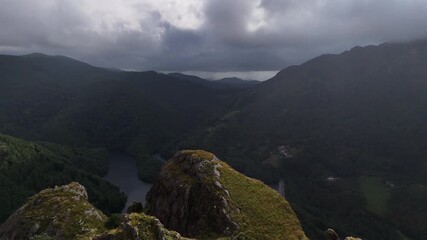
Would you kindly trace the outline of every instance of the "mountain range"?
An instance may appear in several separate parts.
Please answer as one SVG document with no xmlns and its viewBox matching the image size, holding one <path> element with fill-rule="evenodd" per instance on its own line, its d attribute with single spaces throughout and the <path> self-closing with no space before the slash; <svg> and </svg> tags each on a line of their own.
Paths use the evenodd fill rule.
<svg viewBox="0 0 427 240">
<path fill-rule="evenodd" d="M 427 231 L 423 224 L 427 219 L 427 207 L 423 203 L 427 201 L 427 150 L 427 40 L 405 43 L 386 43 L 378 46 L 356 47 L 340 54 L 320 56 L 297 66 L 286 67 L 271 79 L 261 82 L 244 82 L 234 79 L 212 81 L 179 73 L 165 74 L 154 72 L 130 72 L 99 68 L 66 57 L 35 54 L 20 56 L 0 55 L 0 132 L 35 142 L 53 142 L 75 148 L 100 148 L 126 151 L 138 158 L 139 176 L 146 181 L 153 181 L 162 164 L 150 156 L 158 153 L 167 158 L 179 149 L 204 149 L 214 152 L 237 170 L 273 185 L 283 179 L 287 198 L 297 214 L 308 237 L 318 240 L 328 226 L 333 226 L 340 233 L 350 233 L 372 239 L 427 239 Z"/>
</svg>

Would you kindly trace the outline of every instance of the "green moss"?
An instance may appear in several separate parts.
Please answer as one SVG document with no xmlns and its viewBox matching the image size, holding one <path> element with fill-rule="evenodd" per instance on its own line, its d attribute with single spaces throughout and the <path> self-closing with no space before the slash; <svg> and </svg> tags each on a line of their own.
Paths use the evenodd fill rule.
<svg viewBox="0 0 427 240">
<path fill-rule="evenodd" d="M 224 187 L 229 193 L 229 197 L 227 197 L 229 204 L 237 207 L 241 212 L 233 212 L 232 217 L 239 223 L 240 227 L 239 233 L 241 239 L 269 239 L 273 240 L 300 239 L 307 239 L 303 231 L 299 221 L 290 206 L 278 193 L 259 181 L 254 179 L 249 178 L 239 173 L 224 163 L 216 161 L 223 166 L 219 168 L 221 175 L 220 180 Z"/>
<path fill-rule="evenodd" d="M 54 240 L 54 238 L 49 236 L 50 235 L 44 234 L 40 234 L 42 235 L 36 235 L 30 238 L 30 240 Z"/>
<path fill-rule="evenodd" d="M 184 238 L 182 237 L 176 232 L 165 229 L 155 217 L 149 216 L 142 213 L 133 213 L 129 215 L 132 222 L 132 226 L 136 226 L 137 227 L 140 239 L 161 239 L 160 236 L 160 232 L 162 232 L 165 238 L 169 240 L 176 240 L 178 239 L 185 240 L 189 238 Z"/>
<path fill-rule="evenodd" d="M 179 152 L 176 154 L 180 154 L 189 155 L 190 158 L 197 158 L 201 160 L 211 160 L 215 157 L 212 153 L 201 150 L 183 150 Z"/>
<path fill-rule="evenodd" d="M 164 171 L 172 175 L 175 179 L 181 183 L 186 184 L 193 184 L 200 180 L 193 176 L 189 174 L 180 166 L 176 162 L 172 161 L 168 161 L 163 167 Z M 203 161 L 208 160 L 208 161 L 212 160 L 215 156 L 211 153 L 201 150 L 184 150 L 177 153 L 176 155 L 181 155 L 179 156 L 184 157 L 187 159 L 191 159 L 195 161 Z M 199 169 L 207 173 L 212 173 L 213 167 L 211 164 L 201 166 L 205 169 Z M 211 179 L 213 182 L 212 178 L 206 178 L 205 180 Z M 212 181 L 208 183 L 213 183 Z M 210 185 L 212 184 L 207 184 Z"/>
<path fill-rule="evenodd" d="M 29 199 L 26 204 L 13 214 L 6 222 L 2 234 L 8 234 L 17 230 L 19 234 L 34 233 L 32 229 L 36 229 L 35 234 L 43 235 L 60 236 L 64 239 L 88 239 L 96 234 L 105 231 L 104 224 L 106 217 L 103 213 L 92 206 L 87 200 L 87 194 L 84 188 L 76 182 L 68 185 L 51 189 L 46 189 L 37 194 Z"/>
<path fill-rule="evenodd" d="M 194 184 L 196 181 L 196 179 L 184 173 L 182 169 L 179 166 L 172 162 L 169 162 L 165 164 L 164 169 L 165 169 L 178 181 L 184 184 Z"/>
<path fill-rule="evenodd" d="M 162 239 L 161 236 L 162 236 L 167 240 L 190 240 L 187 238 L 183 238 L 176 232 L 165 229 L 156 218 L 146 215 L 143 213 L 132 213 L 124 216 L 122 224 L 117 228 L 109 231 L 101 235 L 104 236 L 108 236 L 108 239 L 120 240 L 137 239 L 158 240 Z M 131 232 L 130 229 L 136 230 L 135 232 Z"/>
</svg>

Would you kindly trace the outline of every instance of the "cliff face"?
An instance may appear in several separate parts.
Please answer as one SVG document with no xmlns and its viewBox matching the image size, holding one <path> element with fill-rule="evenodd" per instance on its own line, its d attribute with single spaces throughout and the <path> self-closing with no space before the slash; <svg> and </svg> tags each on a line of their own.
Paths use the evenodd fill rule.
<svg viewBox="0 0 427 240">
<path fill-rule="evenodd" d="M 203 151 L 181 151 L 174 155 L 164 166 L 151 190 L 147 196 L 147 213 L 157 217 L 166 227 L 177 231 L 184 235 L 201 239 L 210 239 L 220 237 L 236 237 L 240 239 L 307 239 L 296 216 L 289 205 L 278 193 L 259 181 L 247 177 L 239 173 L 210 153 Z"/>
<path fill-rule="evenodd" d="M 0 239 L 7 239 L 22 240 L 37 236 L 50 236 L 56 239 L 89 239 L 96 234 L 104 231 L 104 224 L 106 217 L 102 212 L 92 206 L 88 201 L 88 196 L 85 188 L 81 185 L 75 182 L 64 186 L 46 189 L 33 196 L 19 209 L 8 218 L 0 227 Z"/>
<path fill-rule="evenodd" d="M 229 205 L 226 199 L 227 192 L 219 182 L 220 174 L 218 170 L 221 166 L 213 154 L 201 151 L 197 152 L 184 151 L 176 154 L 163 168 L 160 175 L 147 196 L 147 210 L 149 214 L 156 216 L 168 227 L 189 236 L 196 236 L 207 234 L 207 231 L 212 231 L 221 235 L 230 235 L 240 227 L 231 217 L 232 213 L 237 213 L 238 209 L 234 205 Z"/>
</svg>

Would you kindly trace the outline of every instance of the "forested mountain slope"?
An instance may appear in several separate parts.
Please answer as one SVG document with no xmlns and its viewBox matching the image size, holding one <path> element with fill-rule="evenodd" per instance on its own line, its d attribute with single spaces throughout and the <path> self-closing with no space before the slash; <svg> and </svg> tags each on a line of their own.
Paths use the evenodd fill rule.
<svg viewBox="0 0 427 240">
<path fill-rule="evenodd" d="M 150 156 L 161 151 L 187 134 L 209 123 L 211 118 L 223 112 L 233 100 L 238 89 L 223 87 L 218 88 L 214 82 L 209 85 L 154 72 L 131 72 L 113 71 L 95 67 L 61 56 L 49 56 L 41 54 L 33 54 L 24 56 L 0 56 L 0 132 L 29 139 L 51 141 L 76 146 L 91 146 L 125 150 L 140 157 L 140 168 L 154 168 L 150 173 L 140 173 L 141 177 L 151 181 L 156 170 L 160 167 L 158 161 L 150 161 Z"/>
<path fill-rule="evenodd" d="M 50 143 L 37 143 L 25 141 L 20 139 L 0 134 L 0 184 L 1 188 L 0 209 L 0 222 L 2 222 L 15 210 L 24 203 L 27 198 L 39 191 L 45 188 L 63 184 L 72 181 L 78 181 L 84 183 L 90 195 L 90 200 L 99 208 L 107 213 L 116 212 L 120 212 L 124 206 L 126 199 L 124 195 L 120 193 L 119 189 L 101 178 L 101 177 L 107 173 L 107 151 L 100 149 L 78 149 Z"/>
<path fill-rule="evenodd" d="M 328 221 L 333 225 L 340 225 L 345 232 L 353 224 L 353 231 L 365 232 L 368 239 L 400 239 L 399 233 L 390 233 L 393 224 L 416 239 L 427 239 L 425 228 L 418 222 L 425 222 L 426 210 L 424 204 L 415 206 L 410 202 L 426 202 L 427 169 L 426 153 L 427 121 L 427 40 L 408 43 L 391 43 L 378 46 L 358 47 L 340 54 L 320 56 L 301 65 L 288 67 L 269 80 L 255 86 L 243 93 L 236 105 L 209 127 L 186 141 L 183 146 L 197 146 L 217 152 L 219 156 L 228 156 L 236 167 L 246 173 L 259 178 L 274 181 L 284 176 L 290 201 L 301 206 L 300 211 L 312 216 L 324 215 L 317 225 L 321 226 Z M 358 225 L 357 221 L 363 221 L 380 230 L 367 229 Z M 316 229 L 312 220 L 310 228 Z"/>
</svg>

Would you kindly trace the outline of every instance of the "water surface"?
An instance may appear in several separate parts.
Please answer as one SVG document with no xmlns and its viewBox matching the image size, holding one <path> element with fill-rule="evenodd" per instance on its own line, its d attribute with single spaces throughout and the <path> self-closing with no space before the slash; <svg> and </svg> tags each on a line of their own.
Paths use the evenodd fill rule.
<svg viewBox="0 0 427 240">
<path fill-rule="evenodd" d="M 136 159 L 124 153 L 118 152 L 111 152 L 109 158 L 109 172 L 104 178 L 113 184 L 119 187 L 121 191 L 125 193 L 128 196 L 124 212 L 130 204 L 135 201 L 141 202 L 145 205 L 145 197 L 152 185 L 148 183 L 143 182 L 138 178 L 137 174 Z"/>
</svg>

